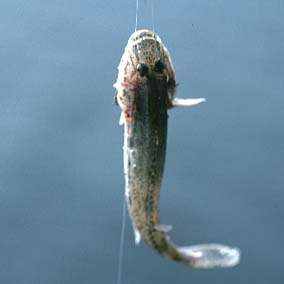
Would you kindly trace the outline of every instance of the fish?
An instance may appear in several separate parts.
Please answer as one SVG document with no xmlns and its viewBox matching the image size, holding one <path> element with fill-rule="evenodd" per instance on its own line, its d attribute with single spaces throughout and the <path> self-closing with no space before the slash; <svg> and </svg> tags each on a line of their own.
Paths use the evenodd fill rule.
<svg viewBox="0 0 284 284">
<path fill-rule="evenodd" d="M 205 98 L 197 98 L 181 99 L 176 97 L 177 84 L 173 65 L 169 51 L 160 39 L 159 35 L 149 30 L 138 30 L 130 36 L 118 67 L 118 75 L 115 85 L 115 100 L 121 109 L 121 115 L 119 124 L 124 125 L 124 141 L 123 152 L 125 183 L 125 195 L 128 210 L 134 231 L 136 245 L 140 243 L 141 238 L 151 247 L 164 257 L 187 265 L 194 268 L 232 267 L 238 264 L 240 259 L 240 249 L 220 244 L 203 244 L 191 246 L 179 247 L 172 242 L 167 234 L 172 229 L 170 225 L 160 224 L 159 203 L 160 192 L 164 169 L 166 153 L 168 120 L 168 112 L 175 107 L 190 106 L 205 102 Z"/>
</svg>

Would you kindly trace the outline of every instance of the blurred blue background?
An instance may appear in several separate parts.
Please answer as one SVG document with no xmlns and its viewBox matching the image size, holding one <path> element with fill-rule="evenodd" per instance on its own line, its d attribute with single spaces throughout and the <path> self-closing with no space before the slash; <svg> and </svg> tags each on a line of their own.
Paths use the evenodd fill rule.
<svg viewBox="0 0 284 284">
<path fill-rule="evenodd" d="M 123 130 L 118 124 L 120 109 L 112 104 L 118 63 L 135 24 L 135 0 L 110 1 L 70 0 L 1 0 L 0 5 L 0 277 L 0 283 L 11 284 L 72 284 L 115 283 L 118 263 L 118 251 L 124 183 L 122 156 Z M 284 1 L 253 0 L 249 1 L 207 0 L 159 1 L 155 0 L 155 29 L 171 52 L 179 84 L 178 93 L 180 97 L 207 97 L 207 103 L 188 109 L 175 109 L 170 111 L 167 159 L 161 199 L 161 222 L 175 226 L 170 236 L 177 244 L 186 245 L 210 242 L 219 242 L 240 247 L 242 251 L 242 261 L 238 267 L 226 270 L 192 270 L 185 266 L 162 258 L 144 244 L 136 248 L 129 219 L 127 223 L 123 277 L 123 283 L 172 283 L 251 284 L 284 283 L 283 259 L 284 230 L 283 226 L 284 168 Z M 138 28 L 151 28 L 151 2 L 140 1 Z"/>
</svg>

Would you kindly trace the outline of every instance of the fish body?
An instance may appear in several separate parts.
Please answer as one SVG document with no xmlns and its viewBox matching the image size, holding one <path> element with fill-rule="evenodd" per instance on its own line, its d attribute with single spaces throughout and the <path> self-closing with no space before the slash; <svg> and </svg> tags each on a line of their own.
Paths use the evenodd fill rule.
<svg viewBox="0 0 284 284">
<path fill-rule="evenodd" d="M 168 110 L 176 106 L 188 106 L 200 103 L 205 99 L 179 99 L 175 98 L 176 90 L 176 82 L 174 69 L 169 52 L 157 34 L 147 30 L 141 30 L 134 33 L 129 40 L 118 68 L 118 78 L 114 85 L 116 89 L 116 99 L 122 111 L 120 124 L 124 124 L 124 158 L 125 192 L 129 213 L 135 234 L 135 240 L 138 244 L 141 237 L 149 245 L 163 256 L 197 268 L 223 267 L 235 265 L 239 260 L 239 251 L 219 244 L 210 244 L 191 247 L 178 247 L 172 243 L 166 233 L 170 230 L 170 226 L 160 224 L 159 209 L 159 199 L 165 161 L 167 138 L 167 132 Z"/>
</svg>

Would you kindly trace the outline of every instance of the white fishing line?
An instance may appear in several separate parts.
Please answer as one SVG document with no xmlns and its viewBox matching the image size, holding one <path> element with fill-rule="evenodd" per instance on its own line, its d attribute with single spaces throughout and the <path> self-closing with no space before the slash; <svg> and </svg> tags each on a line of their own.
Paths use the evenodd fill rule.
<svg viewBox="0 0 284 284">
<path fill-rule="evenodd" d="M 138 16 L 139 4 L 139 0 L 136 0 L 136 11 L 135 26 L 135 33 L 137 31 L 138 21 Z"/>
<path fill-rule="evenodd" d="M 121 284 L 122 282 L 123 261 L 124 244 L 125 234 L 126 213 L 126 196 L 124 196 L 123 200 L 122 219 L 122 223 L 120 239 L 119 251 L 118 266 L 117 280 L 117 284 Z"/>
<path fill-rule="evenodd" d="M 152 31 L 155 32 L 155 5 L 154 0 L 151 0 L 151 19 Z M 137 30 L 138 26 L 138 22 L 139 6 L 139 0 L 136 0 L 136 5 L 135 22 L 135 33 Z"/>
<path fill-rule="evenodd" d="M 155 17 L 154 12 L 154 7 L 155 9 L 154 4 L 154 0 L 151 0 L 151 11 L 152 25 L 152 31 L 155 32 L 155 20 L 154 15 Z"/>
</svg>

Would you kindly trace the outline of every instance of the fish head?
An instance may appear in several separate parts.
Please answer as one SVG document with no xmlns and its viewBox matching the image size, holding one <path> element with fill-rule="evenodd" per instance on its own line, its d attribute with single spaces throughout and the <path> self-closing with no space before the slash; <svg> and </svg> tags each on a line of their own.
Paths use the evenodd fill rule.
<svg viewBox="0 0 284 284">
<path fill-rule="evenodd" d="M 126 46 L 119 65 L 118 68 L 118 75 L 117 80 L 114 86 L 116 89 L 116 100 L 126 118 L 133 118 L 135 111 L 135 98 L 138 91 L 147 87 L 148 80 L 156 79 L 165 83 L 168 91 L 168 96 L 170 100 L 174 97 L 176 84 L 174 71 L 169 52 L 157 34 L 149 30 L 138 30 L 131 35 Z"/>
<path fill-rule="evenodd" d="M 164 62 L 166 50 L 159 36 L 153 32 L 148 30 L 139 30 L 132 34 L 129 39 L 126 47 L 126 51 L 132 64 L 133 72 L 138 73 L 142 77 L 152 74 L 152 72 L 163 73 L 165 67 Z"/>
<path fill-rule="evenodd" d="M 124 85 L 130 84 L 130 86 L 132 82 L 140 81 L 147 78 L 151 76 L 163 76 L 166 78 L 170 78 L 174 80 L 174 71 L 169 52 L 157 34 L 149 30 L 138 30 L 131 35 L 125 48 L 125 51 L 121 59 L 120 63 L 118 67 L 118 76 L 116 88 L 120 86 L 121 82 Z"/>
</svg>

